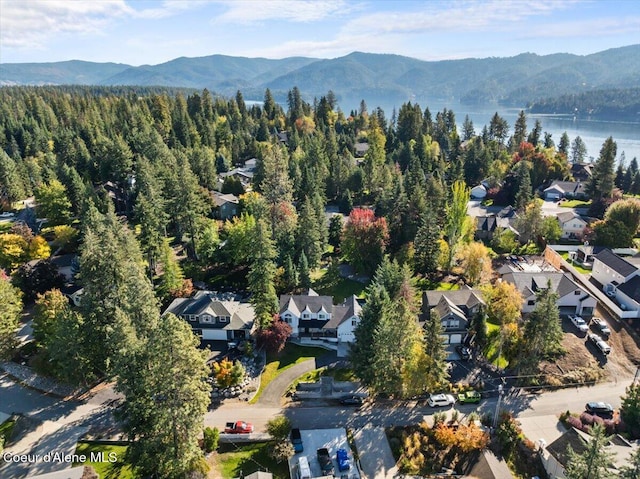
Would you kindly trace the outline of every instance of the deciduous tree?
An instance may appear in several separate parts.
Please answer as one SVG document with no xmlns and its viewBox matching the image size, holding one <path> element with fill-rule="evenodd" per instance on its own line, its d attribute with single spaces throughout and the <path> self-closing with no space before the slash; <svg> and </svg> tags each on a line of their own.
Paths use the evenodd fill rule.
<svg viewBox="0 0 640 479">
<path fill-rule="evenodd" d="M 66 189 L 62 183 L 56 179 L 52 179 L 48 184 L 44 184 L 37 188 L 35 192 L 38 216 L 47 218 L 49 225 L 53 226 L 67 223 L 70 219 L 71 215 L 71 203 L 68 199 Z"/>
<path fill-rule="evenodd" d="M 0 270 L 0 358 L 5 359 L 9 358 L 17 343 L 16 332 L 22 307 L 21 295 L 20 291 L 11 284 L 10 279 L 1 268 Z"/>
<path fill-rule="evenodd" d="M 457 181 L 452 186 L 452 195 L 451 202 L 447 204 L 446 211 L 446 221 L 444 229 L 444 235 L 449 248 L 448 253 L 446 270 L 450 270 L 455 253 L 459 243 L 464 233 L 465 222 L 467 215 L 467 206 L 470 196 L 470 189 L 465 185 L 463 181 Z"/>
<path fill-rule="evenodd" d="M 382 260 L 388 239 L 389 239 L 386 220 L 383 218 L 376 218 L 373 211 L 366 209 L 355 208 L 350 212 L 349 219 L 344 229 L 342 241 L 342 250 L 345 256 L 355 269 L 359 272 L 369 274 L 373 273 Z"/>
<path fill-rule="evenodd" d="M 269 354 L 279 354 L 284 348 L 287 340 L 291 334 L 292 330 L 290 325 L 276 317 L 267 325 L 258 330 L 256 334 L 258 345 L 265 348 Z"/>
</svg>

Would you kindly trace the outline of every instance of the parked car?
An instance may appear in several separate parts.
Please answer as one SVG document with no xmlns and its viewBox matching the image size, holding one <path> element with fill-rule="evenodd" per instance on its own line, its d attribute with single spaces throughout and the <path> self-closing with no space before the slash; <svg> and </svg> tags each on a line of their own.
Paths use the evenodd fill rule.
<svg viewBox="0 0 640 479">
<path fill-rule="evenodd" d="M 472 355 L 471 349 L 462 345 L 458 345 L 456 348 L 456 352 L 457 352 L 461 359 L 466 361 L 471 359 Z"/>
<path fill-rule="evenodd" d="M 587 324 L 582 317 L 575 315 L 569 315 L 570 320 L 578 330 L 582 333 L 586 333 L 588 330 L 588 326 Z"/>
<path fill-rule="evenodd" d="M 603 335 L 607 337 L 611 334 L 611 331 L 607 324 L 602 318 L 595 317 L 592 319 L 592 323 L 597 330 Z"/>
<path fill-rule="evenodd" d="M 303 452 L 304 449 L 300 431 L 298 428 L 293 428 L 291 431 L 290 436 L 291 442 L 293 446 L 295 454 L 296 453 Z"/>
<path fill-rule="evenodd" d="M 224 431 L 225 433 L 234 434 L 244 434 L 253 433 L 254 427 L 252 424 L 241 421 L 237 421 L 235 422 L 227 422 Z"/>
<path fill-rule="evenodd" d="M 338 449 L 336 454 L 336 458 L 338 465 L 338 469 L 340 472 L 347 471 L 351 468 L 350 461 L 346 450 L 342 448 Z"/>
<path fill-rule="evenodd" d="M 455 403 L 455 399 L 452 395 L 448 394 L 431 394 L 428 400 L 428 404 L 430 407 L 447 406 L 453 405 Z"/>
<path fill-rule="evenodd" d="M 607 355 L 611 353 L 611 347 L 598 335 L 591 332 L 588 336 L 588 340 L 592 342 L 600 351 L 602 354 Z"/>
<path fill-rule="evenodd" d="M 347 395 L 349 396 L 344 396 L 339 399 L 339 402 L 344 405 L 352 405 L 359 406 L 363 404 L 363 400 L 362 397 L 354 395 Z"/>
<path fill-rule="evenodd" d="M 334 475 L 334 469 L 330 454 L 327 448 L 321 448 L 317 450 L 317 458 L 320 465 L 321 469 L 323 475 Z"/>
<path fill-rule="evenodd" d="M 585 406 L 586 412 L 606 418 L 609 418 L 613 416 L 614 410 L 611 404 L 606 403 L 602 402 L 588 402 Z"/>
<path fill-rule="evenodd" d="M 458 402 L 463 403 L 474 403 L 476 404 L 480 402 L 481 398 L 481 394 L 475 390 L 471 390 L 463 393 L 458 394 Z"/>
</svg>

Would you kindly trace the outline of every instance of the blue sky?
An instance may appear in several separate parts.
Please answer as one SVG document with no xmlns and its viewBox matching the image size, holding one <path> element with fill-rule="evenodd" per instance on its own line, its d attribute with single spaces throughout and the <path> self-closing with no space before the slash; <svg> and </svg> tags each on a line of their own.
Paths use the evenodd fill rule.
<svg viewBox="0 0 640 479">
<path fill-rule="evenodd" d="M 254 0 L 91 0 L 0 0 L 0 63 L 61 61 L 75 59 L 99 62 L 114 62 L 135 65 L 161 63 L 181 56 L 194 57 L 218 54 L 237 56 L 276 58 L 295 56 L 334 58 L 356 51 L 399 54 L 425 60 L 432 60 L 513 56 L 523 52 L 542 54 L 565 52 L 584 55 L 611 48 L 640 43 L 640 1 L 634 0 L 586 1 L 506 0 L 468 1 L 460 0 L 438 1 Z"/>
</svg>

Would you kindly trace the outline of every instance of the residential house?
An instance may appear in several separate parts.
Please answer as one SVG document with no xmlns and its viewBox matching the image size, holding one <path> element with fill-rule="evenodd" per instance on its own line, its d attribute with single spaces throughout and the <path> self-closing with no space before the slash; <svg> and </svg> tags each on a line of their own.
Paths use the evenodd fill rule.
<svg viewBox="0 0 640 479">
<path fill-rule="evenodd" d="M 640 257 L 636 256 L 632 256 L 624 258 L 608 249 L 604 249 L 593 258 L 592 279 L 599 283 L 608 296 L 615 299 L 623 311 L 637 311 L 640 316 L 640 271 L 638 268 L 640 265 Z"/>
<path fill-rule="evenodd" d="M 321 338 L 334 342 L 354 342 L 354 331 L 360 319 L 361 306 L 355 294 L 348 298 L 340 305 L 334 305 L 332 296 L 320 296 L 314 290 L 309 289 L 306 294 L 296 295 L 280 295 L 280 319 L 291 325 L 292 329 L 292 337 L 296 338 L 303 337 Z"/>
<path fill-rule="evenodd" d="M 283 131 L 276 134 L 277 138 L 281 143 L 286 144 L 288 143 L 288 133 L 287 131 Z"/>
<path fill-rule="evenodd" d="M 366 142 L 356 142 L 354 146 L 354 150 L 355 156 L 360 158 L 364 157 L 369 148 L 369 144 Z"/>
<path fill-rule="evenodd" d="M 491 240 L 496 230 L 509 229 L 517 236 L 519 235 L 518 231 L 514 228 L 514 224 L 516 217 L 515 210 L 510 206 L 503 209 L 496 214 L 492 214 L 476 216 L 476 225 L 475 238 L 478 240 Z"/>
<path fill-rule="evenodd" d="M 569 239 L 582 240 L 585 229 L 588 225 L 587 221 L 584 219 L 573 210 L 569 210 L 557 214 L 557 218 L 562 231 L 561 239 Z"/>
<path fill-rule="evenodd" d="M 574 260 L 585 268 L 591 268 L 593 264 L 594 257 L 601 251 L 607 248 L 600 246 L 589 245 L 587 242 L 585 245 L 579 246 L 575 254 Z"/>
<path fill-rule="evenodd" d="M 468 288 L 451 291 L 425 291 L 423 295 L 422 308 L 420 318 L 420 324 L 424 324 L 430 314 L 433 308 L 442 322 L 444 330 L 443 338 L 447 344 L 460 344 L 465 341 L 470 320 L 485 304 L 480 291 Z"/>
<path fill-rule="evenodd" d="M 75 284 L 69 284 L 62 287 L 61 292 L 66 296 L 67 296 L 71 303 L 77 307 L 80 307 L 81 299 L 84 293 L 84 289 L 82 286 Z"/>
<path fill-rule="evenodd" d="M 523 298 L 522 313 L 526 314 L 530 313 L 535 309 L 537 299 L 536 294 L 540 291 L 549 287 L 559 296 L 557 303 L 561 314 L 575 314 L 587 316 L 593 316 L 597 302 L 595 298 L 577 283 L 566 273 L 555 271 L 530 272 L 526 271 L 511 271 L 502 275 L 501 280 L 515 285 Z"/>
<path fill-rule="evenodd" d="M 172 313 L 186 320 L 191 326 L 195 334 L 205 340 L 223 340 L 248 339 L 253 329 L 255 313 L 251 303 L 241 302 L 239 297 L 232 294 L 220 294 L 209 291 L 199 291 L 191 298 L 178 298 L 173 301 L 162 315 Z"/>
<path fill-rule="evenodd" d="M 544 444 L 541 445 L 540 458 L 547 474 L 550 479 L 566 479 L 566 469 L 569 459 L 568 448 L 570 447 L 576 454 L 582 454 L 587 450 L 588 444 L 593 438 L 589 435 L 572 427 L 550 444 L 545 446 Z M 624 465 L 628 465 L 631 459 L 630 456 L 634 451 L 634 447 L 628 442 L 618 435 L 612 436 L 606 448 L 612 455 L 612 462 L 608 477 L 617 477 L 617 470 Z"/>
<path fill-rule="evenodd" d="M 211 193 L 215 205 L 214 216 L 222 221 L 237 216 L 239 207 L 239 198 L 232 194 L 223 194 L 217 191 L 212 191 Z"/>
<path fill-rule="evenodd" d="M 570 199 L 586 199 L 587 195 L 585 189 L 585 184 L 581 182 L 559 181 L 555 180 L 550 186 L 543 190 L 545 200 L 555 201 L 563 198 Z"/>
<path fill-rule="evenodd" d="M 591 178 L 593 165 L 592 163 L 573 163 L 571 166 L 570 172 L 575 181 L 583 183 L 588 181 Z"/>
<path fill-rule="evenodd" d="M 249 170 L 243 167 L 241 168 L 235 168 L 227 172 L 220 173 L 220 178 L 217 185 L 221 188 L 221 187 L 226 177 L 234 177 L 238 179 L 242 185 L 245 190 L 250 188 L 251 184 L 254 174 L 253 170 Z"/>
</svg>

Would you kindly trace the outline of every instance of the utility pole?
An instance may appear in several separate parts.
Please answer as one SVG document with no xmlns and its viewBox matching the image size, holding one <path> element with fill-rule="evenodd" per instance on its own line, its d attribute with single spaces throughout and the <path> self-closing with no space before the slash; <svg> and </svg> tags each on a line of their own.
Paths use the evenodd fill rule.
<svg viewBox="0 0 640 479">
<path fill-rule="evenodd" d="M 498 387 L 499 397 L 498 395 L 498 400 L 497 402 L 493 420 L 493 426 L 494 430 L 497 427 L 498 417 L 499 412 L 504 389 L 502 384 L 501 383 Z"/>
</svg>

